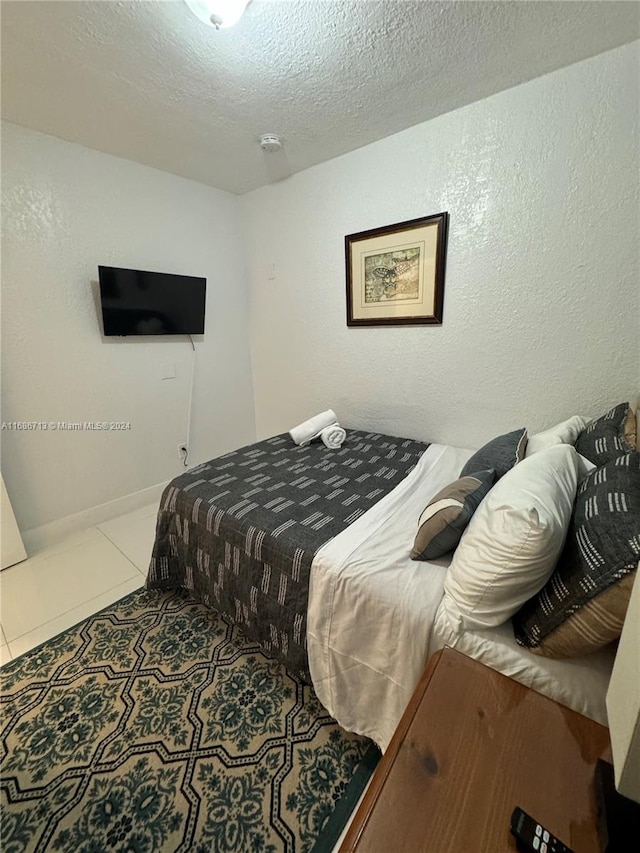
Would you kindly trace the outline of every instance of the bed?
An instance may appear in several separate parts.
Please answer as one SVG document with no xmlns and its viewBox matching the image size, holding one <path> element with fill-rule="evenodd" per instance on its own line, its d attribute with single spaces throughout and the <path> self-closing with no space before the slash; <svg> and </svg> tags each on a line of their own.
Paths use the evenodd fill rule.
<svg viewBox="0 0 640 853">
<path fill-rule="evenodd" d="M 612 643 L 588 656 L 559 660 L 534 655 L 516 642 L 510 621 L 487 630 L 461 630 L 446 611 L 444 590 L 450 556 L 425 563 L 410 559 L 415 523 L 426 503 L 444 486 L 455 480 L 473 451 L 350 429 L 340 450 L 329 450 L 319 442 L 300 448 L 284 433 L 217 458 L 176 478 L 166 487 L 160 503 L 156 539 L 146 584 L 152 588 L 187 590 L 194 598 L 232 618 L 244 632 L 285 665 L 290 672 L 312 683 L 321 702 L 344 728 L 370 737 L 385 751 L 429 656 L 447 644 L 606 725 L 605 696 L 615 653 Z"/>
<path fill-rule="evenodd" d="M 312 559 L 321 546 L 342 532 L 406 478 L 428 447 L 424 442 L 350 429 L 340 449 L 329 450 L 320 442 L 303 447 L 295 445 L 288 434 L 278 435 L 218 457 L 175 478 L 165 489 L 160 502 L 155 541 L 147 578 L 148 588 L 187 590 L 195 599 L 220 611 L 241 626 L 247 637 L 259 643 L 292 673 L 310 682 L 306 643 L 307 603 Z"/>
<path fill-rule="evenodd" d="M 444 585 L 450 557 L 427 563 L 412 561 L 409 555 L 415 523 L 425 505 L 444 486 L 457 478 L 471 451 L 431 443 L 415 469 L 395 491 L 380 501 L 374 509 L 321 549 L 313 562 L 308 623 L 308 642 L 313 684 L 319 699 L 343 727 L 369 737 L 385 750 L 424 668 L 426 658 L 446 644 L 606 725 L 605 696 L 614 657 L 612 645 L 586 657 L 560 660 L 536 656 L 516 642 L 510 621 L 491 630 L 460 630 L 451 621 L 443 605 Z"/>
</svg>

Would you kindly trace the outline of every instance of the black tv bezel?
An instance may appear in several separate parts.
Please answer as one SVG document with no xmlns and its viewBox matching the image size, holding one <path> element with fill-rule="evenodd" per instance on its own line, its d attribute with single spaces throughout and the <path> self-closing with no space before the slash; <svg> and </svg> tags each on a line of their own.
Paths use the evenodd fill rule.
<svg viewBox="0 0 640 853">
<path fill-rule="evenodd" d="M 163 338 L 181 336 L 204 335 L 206 324 L 207 277 L 187 275 L 178 273 L 111 266 L 112 265 L 98 265 L 98 284 L 103 336 L 107 338 L 128 337 L 140 337 L 144 338 L 155 337 Z M 201 283 L 203 287 L 202 330 L 196 331 L 142 332 L 129 333 L 125 332 L 107 332 L 105 325 L 102 270 L 112 270 L 129 273 L 140 273 L 153 276 L 166 276 Z"/>
</svg>

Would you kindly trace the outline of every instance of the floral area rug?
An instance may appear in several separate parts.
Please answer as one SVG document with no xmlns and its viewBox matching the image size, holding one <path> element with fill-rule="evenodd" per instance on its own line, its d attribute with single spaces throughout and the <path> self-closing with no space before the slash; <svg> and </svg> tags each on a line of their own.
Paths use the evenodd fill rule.
<svg viewBox="0 0 640 853">
<path fill-rule="evenodd" d="M 311 687 L 294 678 L 224 619 L 181 595 L 141 589 L 2 668 L 1 794 L 1 841 L 3 853 L 58 851 L 65 853 L 143 853 L 178 851 L 194 853 L 275 853 L 279 851 L 311 851 L 333 813 L 372 742 L 342 730 L 318 702 Z"/>
</svg>

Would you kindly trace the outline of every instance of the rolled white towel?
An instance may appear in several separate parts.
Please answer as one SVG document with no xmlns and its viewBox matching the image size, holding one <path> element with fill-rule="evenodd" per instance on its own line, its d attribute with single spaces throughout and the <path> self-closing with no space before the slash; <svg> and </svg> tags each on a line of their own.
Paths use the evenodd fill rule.
<svg viewBox="0 0 640 853">
<path fill-rule="evenodd" d="M 323 429 L 337 423 L 337 418 L 334 410 L 326 410 L 291 429 L 289 433 L 294 443 L 300 446 L 305 446 L 320 435 Z"/>
<path fill-rule="evenodd" d="M 325 446 L 330 449 L 338 449 L 344 441 L 346 437 L 346 432 L 337 422 L 323 429 L 320 434 L 320 437 Z"/>
</svg>

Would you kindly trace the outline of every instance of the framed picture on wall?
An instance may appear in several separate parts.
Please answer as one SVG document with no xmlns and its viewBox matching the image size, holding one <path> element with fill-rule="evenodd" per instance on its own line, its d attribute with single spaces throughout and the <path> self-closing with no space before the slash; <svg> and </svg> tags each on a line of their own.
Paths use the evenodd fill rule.
<svg viewBox="0 0 640 853">
<path fill-rule="evenodd" d="M 442 324 L 448 224 L 448 212 L 437 214 L 345 236 L 347 304 L 347 326 L 357 326 Z"/>
</svg>

